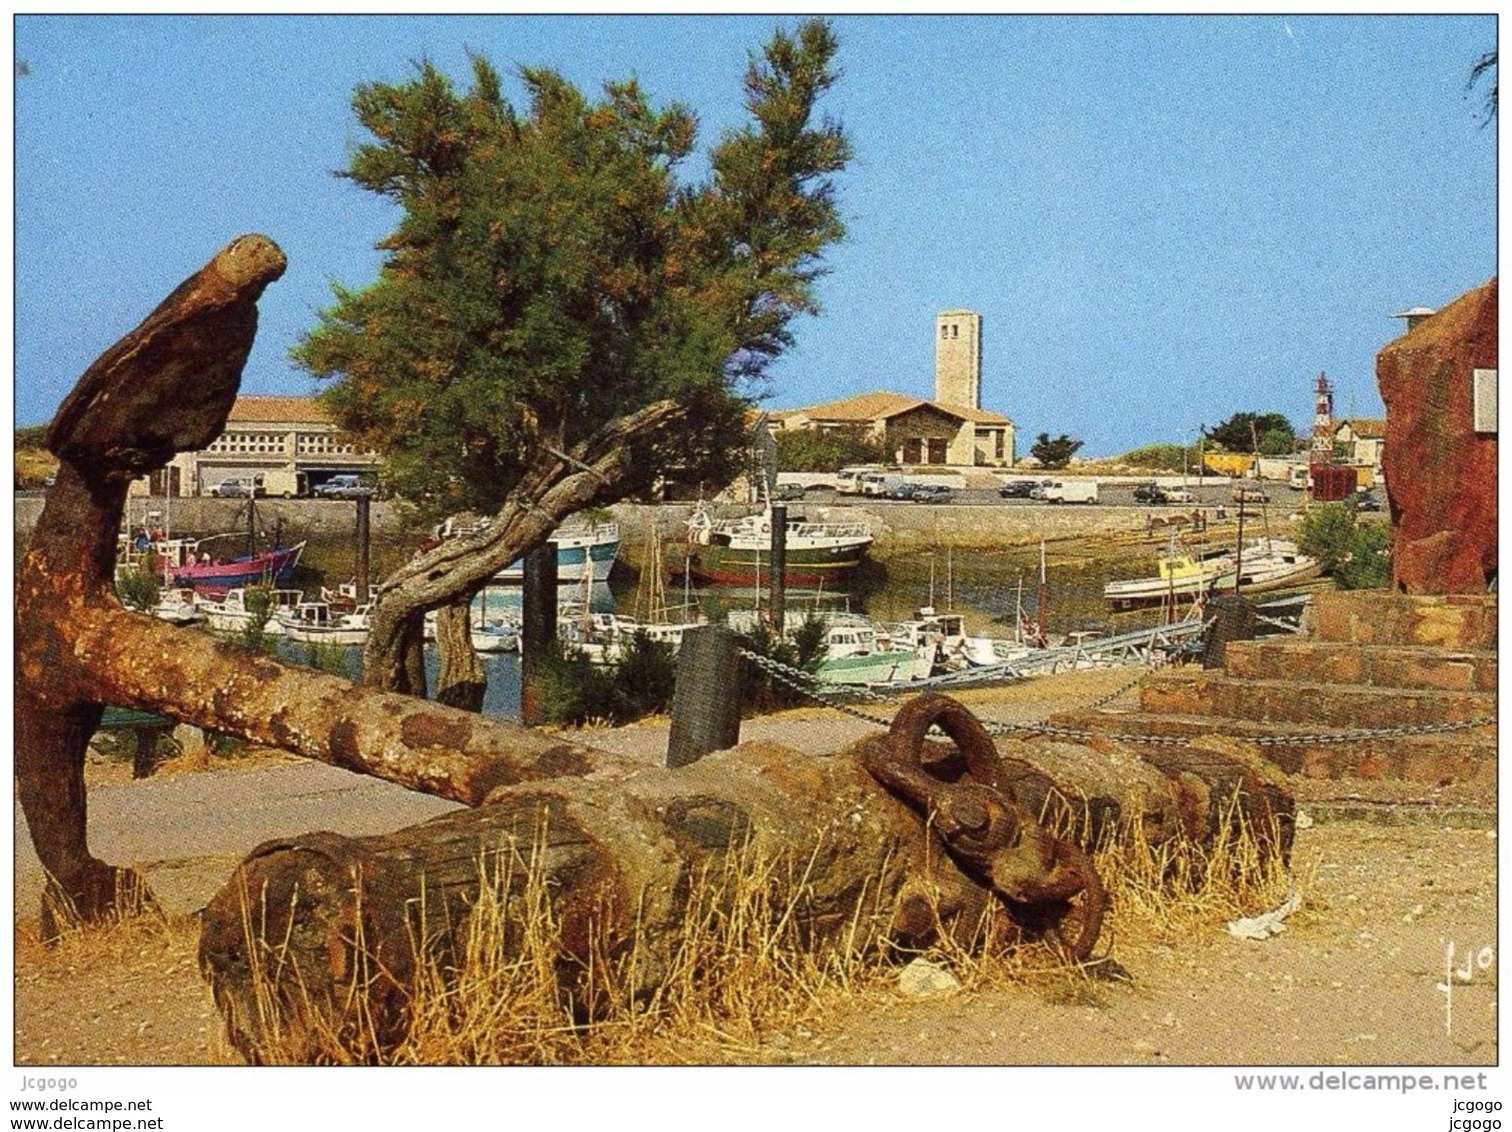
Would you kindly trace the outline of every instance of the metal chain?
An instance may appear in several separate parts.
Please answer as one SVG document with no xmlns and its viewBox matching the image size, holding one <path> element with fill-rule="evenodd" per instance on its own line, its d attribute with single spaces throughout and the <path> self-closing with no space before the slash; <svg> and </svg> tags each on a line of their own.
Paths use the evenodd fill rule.
<svg viewBox="0 0 1512 1132">
<path fill-rule="evenodd" d="M 1229 737 L 1260 746 L 1303 745 L 1317 746 L 1455 732 L 1496 724 L 1496 716 L 1483 716 L 1461 721 L 1301 734 L 1262 735 L 1233 735 Z M 816 703 L 885 729 L 890 728 L 892 721 L 828 698 L 813 674 L 742 648 L 740 654 L 786 686 Z M 1108 732 L 1057 726 L 1044 722 L 1011 722 L 983 721 L 989 734 L 1037 734 L 1081 740 L 1102 739 L 1149 745 L 1188 745 L 1195 736 Z M 1146 673 L 1138 676 L 1081 710 L 1099 710 L 1136 686 Z M 874 702 L 887 703 L 891 697 L 860 686 L 829 685 L 823 687 L 861 696 Z M 1226 734 L 1219 730 L 1203 734 Z"/>
</svg>

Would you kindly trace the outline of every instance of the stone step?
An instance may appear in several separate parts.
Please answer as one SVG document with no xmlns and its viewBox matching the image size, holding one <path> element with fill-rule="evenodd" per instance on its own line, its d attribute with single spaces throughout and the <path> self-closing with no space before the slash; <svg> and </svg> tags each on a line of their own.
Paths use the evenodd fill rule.
<svg viewBox="0 0 1512 1132">
<path fill-rule="evenodd" d="M 1314 595 L 1309 615 L 1316 640 L 1361 644 L 1437 646 L 1452 649 L 1496 649 L 1497 639 L 1497 595 L 1453 595 L 1431 596 L 1398 594 L 1385 591 L 1323 591 Z"/>
<path fill-rule="evenodd" d="M 1227 643 L 1224 654 L 1224 672 L 1231 677 L 1260 680 L 1293 680 L 1315 683 L 1355 684 L 1379 687 L 1494 692 L 1497 686 L 1497 654 L 1491 651 L 1464 649 L 1453 650 L 1423 646 L 1373 645 L 1316 641 L 1299 638 L 1270 638 Z"/>
<path fill-rule="evenodd" d="M 1405 726 L 1497 716 L 1495 692 L 1376 687 L 1360 684 L 1332 684 L 1302 681 L 1241 679 L 1213 670 L 1179 670 L 1152 673 L 1140 684 L 1140 707 L 1144 712 L 1216 716 L 1266 723 L 1300 723 L 1331 730 Z"/>
<path fill-rule="evenodd" d="M 1207 715 L 1104 710 L 1070 712 L 1053 716 L 1052 724 L 1107 736 L 1194 737 L 1217 734 L 1242 741 L 1263 738 L 1268 742 L 1253 744 L 1256 753 L 1289 775 L 1321 779 L 1396 780 L 1435 784 L 1472 783 L 1495 787 L 1497 758 L 1495 725 L 1484 725 L 1462 731 L 1360 739 L 1342 743 L 1321 741 L 1331 732 L 1342 731 L 1295 723 L 1268 723 Z"/>
</svg>

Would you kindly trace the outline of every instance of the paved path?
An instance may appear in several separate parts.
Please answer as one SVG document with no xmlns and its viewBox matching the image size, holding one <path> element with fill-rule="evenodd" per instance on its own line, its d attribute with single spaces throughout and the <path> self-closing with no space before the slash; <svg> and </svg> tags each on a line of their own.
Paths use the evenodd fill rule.
<svg viewBox="0 0 1512 1132">
<path fill-rule="evenodd" d="M 318 830 L 360 835 L 387 832 L 457 808 L 456 804 L 317 762 L 292 762 L 208 773 L 187 773 L 91 788 L 88 794 L 90 847 L 97 856 L 114 864 L 136 864 L 168 911 L 185 912 L 200 908 L 252 848 L 271 838 Z M 15 802 L 15 919 L 35 917 L 43 875 L 32 848 L 28 827 Z"/>
</svg>

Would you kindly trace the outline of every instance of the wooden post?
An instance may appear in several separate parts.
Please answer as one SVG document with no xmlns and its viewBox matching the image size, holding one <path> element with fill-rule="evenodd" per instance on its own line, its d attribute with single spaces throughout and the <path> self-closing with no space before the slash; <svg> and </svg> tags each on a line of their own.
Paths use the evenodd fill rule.
<svg viewBox="0 0 1512 1132">
<path fill-rule="evenodd" d="M 785 571 L 786 565 L 785 546 L 787 511 L 785 504 L 778 503 L 771 506 L 770 513 L 772 527 L 771 550 L 771 597 L 769 613 L 771 627 L 776 637 L 781 638 L 785 625 Z"/>
<path fill-rule="evenodd" d="M 557 549 L 547 541 L 525 556 L 522 596 L 521 669 L 521 722 L 527 726 L 537 726 L 547 721 L 542 701 L 541 668 L 555 641 L 557 610 Z"/>
<path fill-rule="evenodd" d="M 686 630 L 679 650 L 666 764 L 669 768 L 687 766 L 713 751 L 729 749 L 739 744 L 742 674 L 736 634 L 724 625 L 709 625 Z"/>
<path fill-rule="evenodd" d="M 370 581 L 370 497 L 361 494 L 356 500 L 356 562 L 355 573 L 356 601 L 359 606 L 366 603 Z"/>
<path fill-rule="evenodd" d="M 1214 596 L 1208 607 L 1214 621 L 1205 638 L 1202 662 L 1205 669 L 1221 668 L 1224 662 L 1225 646 L 1229 641 L 1254 639 L 1256 629 L 1256 611 L 1254 605 L 1238 594 L 1220 594 Z"/>
</svg>

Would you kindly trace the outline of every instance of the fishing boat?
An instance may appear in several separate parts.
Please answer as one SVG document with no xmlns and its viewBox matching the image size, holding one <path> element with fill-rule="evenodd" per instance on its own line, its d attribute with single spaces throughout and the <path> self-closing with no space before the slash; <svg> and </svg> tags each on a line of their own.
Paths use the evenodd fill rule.
<svg viewBox="0 0 1512 1132">
<path fill-rule="evenodd" d="M 255 615 L 247 601 L 248 589 L 235 586 L 218 599 L 199 597 L 198 604 L 212 630 L 227 633 L 241 633 L 250 625 Z M 303 591 L 295 589 L 274 589 L 269 592 L 269 601 L 262 630 L 270 635 L 282 635 L 284 631 L 279 614 L 291 613 L 304 599 Z"/>
<path fill-rule="evenodd" d="M 279 617 L 284 633 L 289 640 L 299 643 L 342 646 L 360 646 L 366 643 L 369 633 L 369 606 L 364 605 L 349 613 L 334 612 L 329 603 L 322 601 L 304 601 Z"/>
<path fill-rule="evenodd" d="M 570 520 L 548 538 L 548 544 L 557 550 L 557 584 L 579 584 L 586 576 L 607 579 L 619 554 L 621 535 L 618 523 L 613 521 Z M 448 539 L 468 536 L 488 527 L 490 521 L 487 517 L 473 521 L 452 516 L 435 529 L 432 538 L 421 544 L 422 552 L 433 548 Z M 524 558 L 509 563 L 489 580 L 492 585 L 519 586 L 524 581 Z"/>
<path fill-rule="evenodd" d="M 685 631 L 708 624 L 702 614 L 683 620 L 641 620 L 631 616 L 598 610 L 580 602 L 564 602 L 559 607 L 557 634 L 559 640 L 581 652 L 594 664 L 607 664 L 617 662 L 625 656 L 638 636 L 643 635 L 652 642 L 669 645 L 675 651 L 680 647 Z"/>
<path fill-rule="evenodd" d="M 818 620 L 824 627 L 823 656 L 812 675 L 819 683 L 841 685 L 887 685 L 927 678 L 935 668 L 934 644 L 899 640 L 884 626 L 863 615 L 846 610 L 821 608 L 816 602 L 814 608 L 802 612 L 802 617 L 788 617 L 788 638 L 793 638 L 802 624 Z M 730 610 L 726 624 L 737 633 L 749 635 L 765 620 L 760 610 Z"/>
<path fill-rule="evenodd" d="M 180 565 L 165 565 L 164 574 L 177 586 L 188 586 L 200 593 L 214 592 L 221 593 L 232 588 L 263 584 L 279 585 L 289 581 L 306 544 L 301 542 L 291 547 L 275 548 L 256 553 L 217 559 L 207 550 L 201 550 L 193 562 L 187 559 Z M 203 546 L 203 539 L 194 546 Z"/>
<path fill-rule="evenodd" d="M 686 544 L 672 548 L 673 560 L 668 564 L 675 577 L 687 576 L 699 582 L 732 585 L 760 584 L 763 577 L 770 578 L 773 534 L 771 508 L 739 518 L 716 520 L 702 506 L 688 519 Z M 785 529 L 785 584 L 799 586 L 821 586 L 847 578 L 858 568 L 874 538 L 864 524 L 812 521 L 800 516 L 789 516 Z"/>
<path fill-rule="evenodd" d="M 559 529 L 548 540 L 548 545 L 555 547 L 557 559 L 557 581 L 559 585 L 581 583 L 585 577 L 607 579 L 619 553 L 621 538 L 619 525 L 615 522 L 577 524 Z M 494 584 L 522 584 L 524 576 L 524 559 L 518 559 L 492 578 Z"/>
<path fill-rule="evenodd" d="M 1237 567 L 1237 589 L 1240 594 L 1260 594 L 1277 592 L 1303 585 L 1318 578 L 1322 572 L 1322 564 L 1316 559 L 1302 553 L 1295 543 L 1280 539 L 1263 538 L 1242 548 Z M 1219 591 L 1234 588 L 1233 568 L 1218 582 Z"/>
<path fill-rule="evenodd" d="M 934 669 L 935 652 L 932 646 L 900 644 L 866 618 L 855 615 L 829 617 L 825 640 L 825 657 L 814 672 L 815 679 L 822 683 L 838 685 L 885 685 L 927 678 Z"/>
<path fill-rule="evenodd" d="M 1163 603 L 1173 598 L 1188 599 L 1200 596 L 1221 588 L 1225 578 L 1232 587 L 1233 559 L 1227 553 L 1204 558 L 1190 552 L 1178 552 L 1174 550 L 1157 558 L 1157 572 L 1154 576 L 1109 582 L 1104 587 L 1104 598 L 1114 610 L 1123 610 Z"/>
</svg>

